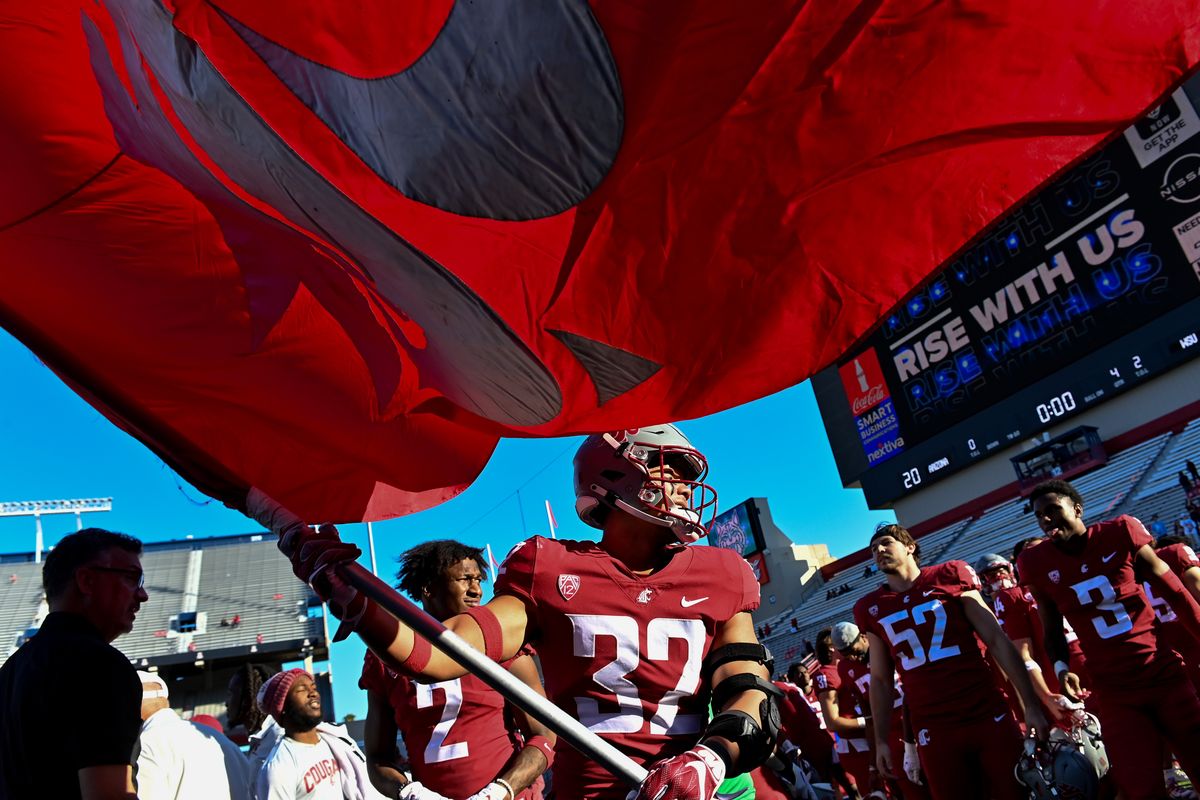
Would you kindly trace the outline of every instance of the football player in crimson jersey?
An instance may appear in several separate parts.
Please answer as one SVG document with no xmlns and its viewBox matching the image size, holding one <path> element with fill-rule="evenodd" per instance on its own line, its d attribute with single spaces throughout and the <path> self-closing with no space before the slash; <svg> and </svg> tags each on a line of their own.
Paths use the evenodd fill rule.
<svg viewBox="0 0 1200 800">
<path fill-rule="evenodd" d="M 816 655 L 820 665 L 815 672 L 813 678 L 816 695 L 826 726 L 838 736 L 835 747 L 840 763 L 861 792 L 866 793 L 872 790 L 873 769 L 866 719 L 843 685 L 838 665 L 841 656 L 833 646 L 831 629 L 827 628 L 818 632 L 816 639 Z"/>
<path fill-rule="evenodd" d="M 1160 633 L 1164 642 L 1184 658 L 1185 667 L 1194 686 L 1200 691 L 1200 641 L 1190 634 L 1182 624 L 1178 616 L 1165 601 L 1156 595 L 1150 582 L 1144 580 L 1143 589 L 1157 617 Z M 1184 587 L 1200 603 L 1200 559 L 1183 536 L 1162 536 L 1155 542 L 1155 552 L 1179 578 Z"/>
<path fill-rule="evenodd" d="M 987 797 L 1019 800 L 1026 795 L 1013 776 L 1013 768 L 1022 750 L 1022 735 L 983 651 L 983 645 L 1000 666 L 1020 695 L 1028 728 L 1042 739 L 1048 735 L 1048 724 L 1021 659 L 980 595 L 978 579 L 967 564 L 957 561 L 921 568 L 916 540 L 901 525 L 881 525 L 871 538 L 872 556 L 887 582 L 855 603 L 854 618 L 869 642 L 871 708 L 876 712 L 875 727 L 877 761 L 884 776 L 896 778 L 889 737 L 896 672 L 902 678 L 921 763 L 930 794 L 936 800 L 966 797 Z"/>
<path fill-rule="evenodd" d="M 522 800 L 541 798 L 542 776 L 554 746 L 556 735 L 512 705 L 507 708 L 503 697 L 472 674 L 441 683 L 421 684 L 388 668 L 368 649 L 359 686 L 369 695 L 364 747 L 371 781 L 383 795 L 411 800 L 435 800 L 441 797 L 506 797 L 509 791 Z M 482 551 L 455 541 L 439 540 L 421 544 L 402 554 L 398 588 L 420 601 L 429 614 L 441 621 L 480 604 L 485 573 Z M 538 693 L 543 694 L 536 663 L 525 651 L 503 666 Z M 413 780 L 409 783 L 397 765 L 396 734 L 400 731 L 410 757 Z"/>
<path fill-rule="evenodd" d="M 1160 768 L 1164 737 L 1194 783 L 1200 778 L 1200 702 L 1177 654 L 1157 642 L 1154 614 L 1137 578 L 1149 580 L 1155 595 L 1166 602 L 1193 636 L 1200 632 L 1200 608 L 1153 549 L 1151 537 L 1139 521 L 1127 515 L 1088 526 L 1083 520 L 1083 501 L 1075 487 L 1057 479 L 1038 485 L 1029 496 L 1037 521 L 1051 541 L 1023 551 L 1018 562 L 1021 577 L 1035 595 L 1046 636 L 1046 648 L 1066 694 L 1077 694 L 1081 680 L 1069 669 L 1062 619 L 1070 620 L 1087 657 L 1097 715 L 1101 721 L 1115 781 L 1130 800 L 1165 797 L 1164 778 Z"/>
<path fill-rule="evenodd" d="M 835 756 L 835 743 L 825 724 L 819 705 L 812 692 L 812 679 L 801 663 L 790 665 L 788 672 L 789 682 L 775 682 L 785 692 L 780 704 L 781 728 L 780 753 L 793 760 L 804 759 L 822 780 L 830 784 L 840 786 L 851 800 L 857 800 L 861 797 L 854 783 Z"/>
<path fill-rule="evenodd" d="M 832 628 L 832 640 L 841 657 L 837 664 L 842 687 L 857 700 L 858 706 L 871 711 L 869 692 L 870 679 L 869 652 L 870 644 L 867 638 L 853 622 L 840 622 Z M 903 733 L 903 715 L 904 697 L 901 682 L 897 679 L 895 683 L 890 729 L 887 735 L 893 752 L 909 754 L 916 745 L 905 741 Z M 889 794 L 909 800 L 928 800 L 929 794 L 923 783 L 914 782 L 905 770 L 900 770 L 895 779 L 887 779 Z"/>
<path fill-rule="evenodd" d="M 1046 659 L 1040 619 L 1037 615 L 1037 606 L 1028 590 L 1017 583 L 1011 562 L 997 554 L 986 554 L 978 559 L 974 568 L 981 582 L 983 596 L 989 601 L 1001 627 L 1015 646 L 1024 663 L 1034 687 L 1044 707 L 1056 721 L 1062 717 L 1064 707 L 1071 702 L 1060 693 L 1057 679 L 1053 674 L 1052 663 Z"/>
<path fill-rule="evenodd" d="M 750 613 L 759 603 L 759 584 L 746 560 L 726 548 L 686 546 L 705 535 L 715 509 L 715 493 L 706 482 L 707 461 L 673 425 L 661 425 L 587 437 L 574 459 L 577 512 L 583 521 L 604 531 L 600 542 L 530 539 L 514 547 L 499 571 L 493 600 L 445 621 L 445 626 L 497 662 L 514 657 L 526 642 L 537 646 L 550 699 L 650 772 L 633 797 L 711 799 L 726 774 L 740 774 L 761 765 L 774 750 L 778 734 L 777 690 L 765 669 L 766 651 L 757 641 Z M 359 549 L 341 542 L 330 525 L 314 533 L 302 521 L 254 489 L 247 497 L 247 513 L 280 535 L 280 547 L 292 560 L 294 572 L 327 600 L 344 625 L 350 625 L 389 666 L 438 682 L 461 677 L 466 671 L 341 579 L 335 565 L 358 557 Z M 569 798 L 623 798 L 628 790 L 597 764 L 560 742 L 556 750 L 555 793 Z M 710 692 L 716 715 L 707 719 Z"/>
</svg>

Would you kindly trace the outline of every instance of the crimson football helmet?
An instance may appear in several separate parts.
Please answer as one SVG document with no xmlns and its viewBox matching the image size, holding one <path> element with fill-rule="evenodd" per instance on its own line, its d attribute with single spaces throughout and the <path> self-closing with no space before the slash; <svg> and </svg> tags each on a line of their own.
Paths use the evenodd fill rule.
<svg viewBox="0 0 1200 800">
<path fill-rule="evenodd" d="M 705 482 L 708 470 L 707 460 L 674 425 L 663 424 L 617 432 L 591 435 L 581 445 L 574 458 L 574 483 L 577 513 L 582 521 L 593 527 L 603 529 L 608 513 L 616 509 L 648 522 L 671 529 L 680 542 L 691 543 L 708 533 L 708 527 L 716 513 L 716 491 Z M 691 491 L 686 507 L 676 503 L 668 484 L 685 484 Z M 670 467 L 679 478 L 666 479 L 652 475 L 651 471 L 661 466 Z"/>
</svg>

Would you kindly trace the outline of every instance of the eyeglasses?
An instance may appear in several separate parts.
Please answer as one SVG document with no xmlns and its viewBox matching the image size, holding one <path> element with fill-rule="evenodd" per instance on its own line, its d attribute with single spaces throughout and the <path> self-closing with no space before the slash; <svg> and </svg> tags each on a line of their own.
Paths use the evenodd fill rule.
<svg viewBox="0 0 1200 800">
<path fill-rule="evenodd" d="M 124 575 L 136 584 L 136 588 L 144 588 L 145 582 L 145 573 L 141 570 L 130 568 L 121 568 L 93 565 L 89 565 L 89 568 L 96 570 Z"/>
</svg>

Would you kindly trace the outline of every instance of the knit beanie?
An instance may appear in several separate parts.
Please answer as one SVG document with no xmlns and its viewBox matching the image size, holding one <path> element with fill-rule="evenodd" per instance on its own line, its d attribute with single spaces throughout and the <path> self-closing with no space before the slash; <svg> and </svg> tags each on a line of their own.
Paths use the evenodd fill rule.
<svg viewBox="0 0 1200 800">
<path fill-rule="evenodd" d="M 276 718 L 282 713 L 290 688 L 299 677 L 309 675 L 304 669 L 294 668 L 272 675 L 260 688 L 257 699 L 258 704 L 264 713 Z"/>
</svg>

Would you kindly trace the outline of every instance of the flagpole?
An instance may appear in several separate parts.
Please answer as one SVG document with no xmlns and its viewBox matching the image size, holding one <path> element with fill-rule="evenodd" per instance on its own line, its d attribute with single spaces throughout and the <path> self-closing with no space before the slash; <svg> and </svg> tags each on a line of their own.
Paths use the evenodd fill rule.
<svg viewBox="0 0 1200 800">
<path fill-rule="evenodd" d="M 373 575 L 378 575 L 376 559 L 376 555 L 372 524 L 369 520 L 366 524 L 367 528 L 370 561 L 371 565 L 371 571 Z"/>
<path fill-rule="evenodd" d="M 486 544 L 486 552 L 489 564 L 493 577 L 493 578 L 498 574 L 497 570 L 497 566 L 490 543 Z"/>
<path fill-rule="evenodd" d="M 546 498 L 545 504 L 550 534 L 552 539 L 556 539 L 556 530 L 557 524 L 551 508 L 550 501 Z"/>
</svg>

